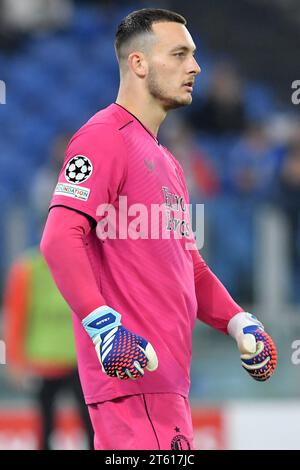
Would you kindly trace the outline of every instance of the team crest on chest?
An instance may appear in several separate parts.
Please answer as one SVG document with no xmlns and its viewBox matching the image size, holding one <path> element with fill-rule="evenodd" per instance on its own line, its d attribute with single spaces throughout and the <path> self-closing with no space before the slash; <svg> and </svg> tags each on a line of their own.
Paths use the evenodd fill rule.
<svg viewBox="0 0 300 470">
<path fill-rule="evenodd" d="M 82 155 L 77 155 L 70 160 L 66 168 L 65 173 L 65 177 L 68 182 L 75 184 L 79 184 L 84 182 L 89 179 L 92 174 L 93 170 L 93 166 L 90 160 L 86 157 Z"/>
</svg>

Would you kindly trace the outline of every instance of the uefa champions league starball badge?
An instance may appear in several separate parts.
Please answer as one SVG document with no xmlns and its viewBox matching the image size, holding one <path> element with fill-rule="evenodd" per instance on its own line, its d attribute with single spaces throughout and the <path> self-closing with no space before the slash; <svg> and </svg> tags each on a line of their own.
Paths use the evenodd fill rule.
<svg viewBox="0 0 300 470">
<path fill-rule="evenodd" d="M 77 155 L 70 160 L 66 168 L 65 173 L 65 177 L 68 182 L 75 184 L 79 184 L 84 182 L 91 176 L 93 171 L 93 167 L 91 161 L 86 157 L 82 155 Z"/>
</svg>

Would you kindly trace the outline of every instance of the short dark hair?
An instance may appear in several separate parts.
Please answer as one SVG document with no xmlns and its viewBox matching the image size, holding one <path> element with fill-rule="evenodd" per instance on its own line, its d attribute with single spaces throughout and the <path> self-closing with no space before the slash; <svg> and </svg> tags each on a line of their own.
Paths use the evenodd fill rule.
<svg viewBox="0 0 300 470">
<path fill-rule="evenodd" d="M 115 48 L 118 59 L 120 59 L 122 46 L 130 41 L 134 37 L 144 33 L 152 33 L 152 24 L 159 22 L 174 22 L 186 25 L 187 23 L 186 19 L 181 15 L 175 12 L 165 9 L 145 8 L 133 12 L 126 16 L 119 25 L 115 37 Z"/>
</svg>

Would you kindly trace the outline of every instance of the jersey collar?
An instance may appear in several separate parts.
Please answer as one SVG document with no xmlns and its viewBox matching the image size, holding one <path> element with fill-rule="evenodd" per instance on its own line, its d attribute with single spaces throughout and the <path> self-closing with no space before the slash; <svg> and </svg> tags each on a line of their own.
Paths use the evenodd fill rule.
<svg viewBox="0 0 300 470">
<path fill-rule="evenodd" d="M 121 105 L 115 102 L 114 103 L 115 105 L 121 108 L 134 118 L 146 131 L 147 133 L 151 135 L 151 137 L 155 140 L 158 145 L 159 143 L 159 142 L 157 138 L 142 122 L 133 114 Z"/>
</svg>

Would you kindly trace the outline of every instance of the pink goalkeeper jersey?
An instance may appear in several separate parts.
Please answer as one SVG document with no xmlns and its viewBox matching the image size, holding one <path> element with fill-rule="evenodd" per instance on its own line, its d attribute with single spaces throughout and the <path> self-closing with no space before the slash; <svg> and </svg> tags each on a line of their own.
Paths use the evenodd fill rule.
<svg viewBox="0 0 300 470">
<path fill-rule="evenodd" d="M 175 159 L 133 115 L 117 104 L 112 104 L 92 117 L 73 137 L 69 144 L 64 165 L 50 206 L 65 206 L 89 215 L 98 223 L 98 227 L 89 233 L 86 243 L 90 263 L 100 291 L 107 305 L 113 308 L 122 315 L 122 324 L 131 331 L 144 337 L 152 344 L 158 356 L 159 366 L 155 372 L 145 372 L 143 379 L 121 381 L 107 376 L 103 373 L 92 342 L 82 325 L 79 316 L 73 314 L 80 377 L 87 403 L 95 403 L 127 395 L 145 393 L 177 393 L 186 397 L 189 391 L 192 332 L 197 312 L 192 255 L 187 246 L 192 234 L 188 213 L 188 196 L 181 167 Z M 159 224 L 151 219 L 151 205 L 162 208 Z M 108 214 L 104 210 L 104 205 L 111 208 L 112 221 L 116 221 L 115 227 L 106 223 Z M 109 231 L 110 235 L 100 239 L 100 231 Z M 125 208 L 129 214 L 125 223 Z M 142 212 L 144 217 L 142 223 L 139 217 Z"/>
</svg>

